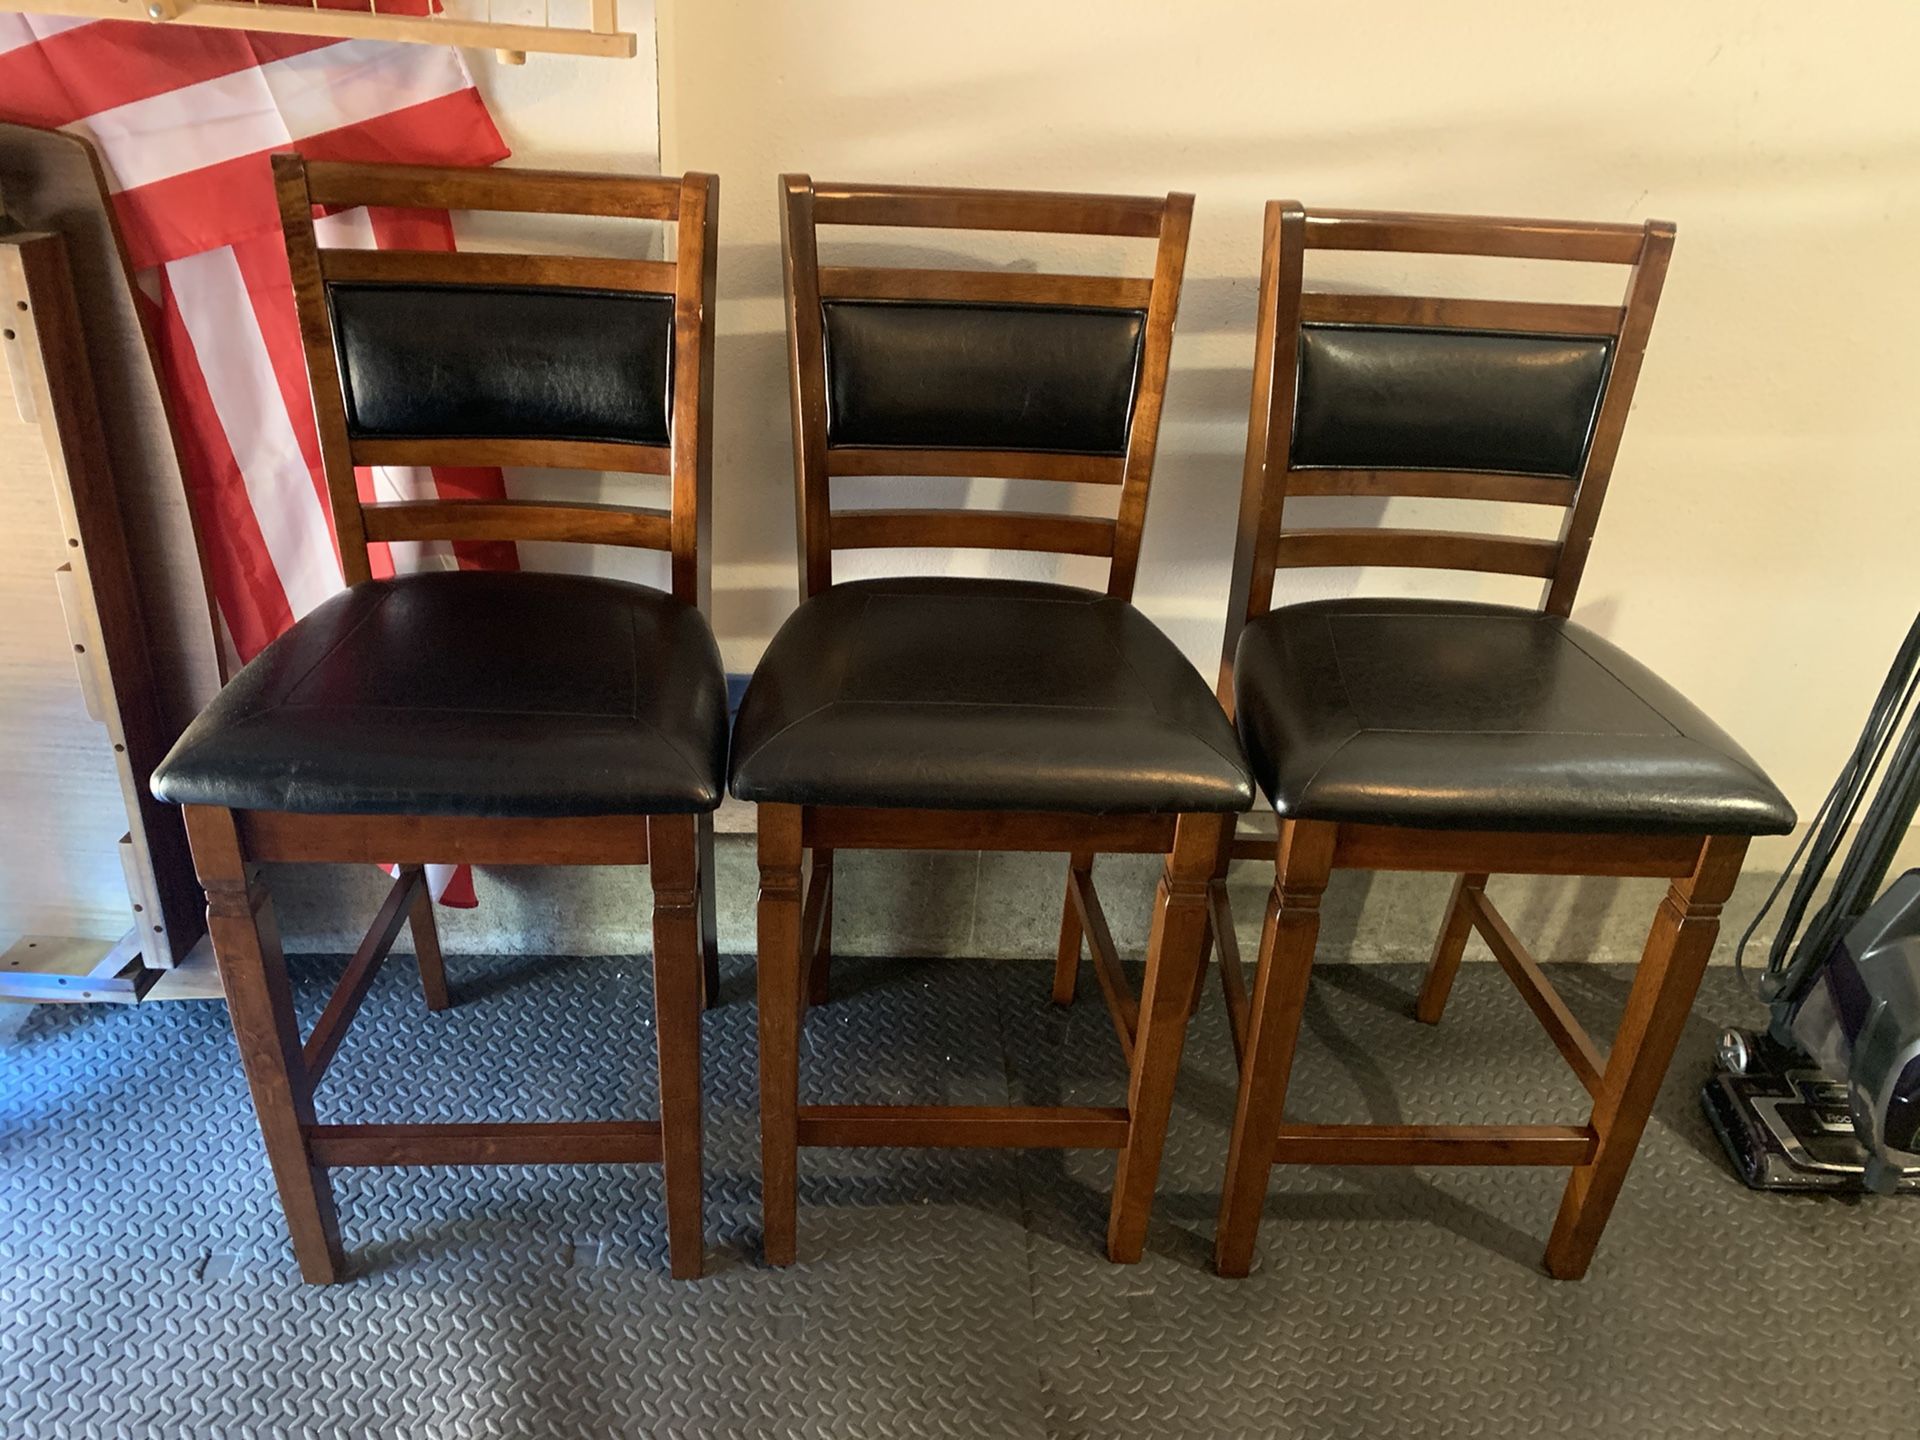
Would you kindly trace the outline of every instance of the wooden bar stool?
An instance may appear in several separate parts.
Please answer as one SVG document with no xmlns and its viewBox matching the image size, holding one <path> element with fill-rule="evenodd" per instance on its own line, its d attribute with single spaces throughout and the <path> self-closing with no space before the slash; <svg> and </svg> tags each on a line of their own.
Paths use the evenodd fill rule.
<svg viewBox="0 0 1920 1440">
<path fill-rule="evenodd" d="M 183 806 L 233 1024 L 302 1275 L 314 1283 L 339 1279 L 345 1265 L 328 1172 L 344 1165 L 663 1163 L 672 1273 L 697 1277 L 702 1267 L 700 1009 L 716 993 L 710 819 L 724 792 L 725 680 L 705 611 L 716 182 L 503 170 L 454 170 L 314 163 L 287 154 L 273 160 L 346 591 L 311 612 L 245 667 L 189 729 L 153 777 L 155 794 Z M 652 868 L 660 1121 L 334 1125 L 317 1121 L 314 1092 L 402 924 L 411 922 L 429 1009 L 449 1004 L 423 863 L 648 865 Z M 313 209 L 365 204 L 618 217 L 670 223 L 678 235 L 675 261 L 317 249 Z M 301 1041 L 268 893 L 253 867 L 264 861 L 399 863 L 398 878 L 311 1035 Z M 668 508 L 530 501 L 361 501 L 354 466 L 506 464 L 668 476 Z M 369 544 L 433 541 L 581 541 L 669 551 L 672 593 L 596 576 L 454 570 L 372 579 Z"/>
<path fill-rule="evenodd" d="M 759 1000 L 765 1256 L 778 1265 L 795 1259 L 798 1146 L 1108 1147 L 1120 1151 L 1107 1244 L 1113 1260 L 1139 1259 L 1205 930 L 1207 885 L 1230 815 L 1251 802 L 1251 783 L 1230 724 L 1192 665 L 1131 603 L 1190 217 L 1191 200 L 825 184 L 784 177 L 785 254 L 803 602 L 774 638 L 745 695 L 733 735 L 732 790 L 759 805 Z M 809 1001 L 825 999 L 831 943 L 832 855 L 856 847 L 1064 852 L 1132 1076 L 1125 1105 L 1108 1107 L 920 1107 L 801 1104 L 797 1038 Z M 815 242 L 817 225 L 919 227 L 1134 237 L 1157 242 L 1151 278 L 820 265 Z M 828 482 L 843 475 L 1003 477 L 1115 487 L 1116 518 L 971 510 L 834 508 Z M 916 546 L 1052 552 L 1107 559 L 1105 594 L 1064 585 L 940 576 L 834 582 L 836 550 Z M 1100 851 L 1168 854 L 1156 900 L 1143 995 L 1127 995 L 1088 871 Z"/>
<path fill-rule="evenodd" d="M 1221 1274 L 1248 1273 L 1272 1163 L 1566 1165 L 1573 1171 L 1545 1256 L 1549 1272 L 1565 1279 L 1584 1275 L 1618 1194 L 1702 974 L 1750 836 L 1789 831 L 1794 812 L 1756 764 L 1678 692 L 1569 616 L 1619 444 L 1671 249 L 1673 228 L 1323 211 L 1275 202 L 1267 208 L 1254 393 L 1221 689 L 1279 821 L 1277 842 L 1237 842 L 1232 853 L 1273 857 L 1277 866 L 1251 996 L 1241 975 L 1223 879 L 1214 885 L 1213 924 L 1242 1072 L 1215 1250 Z M 1586 1121 L 1568 1125 L 1304 1125 L 1282 1119 L 1328 873 L 1340 867 L 1459 874 L 1416 1014 L 1437 1023 L 1470 931 L 1480 933 L 1594 1101 Z M 1601 1053 L 1486 896 L 1489 875 L 1503 873 L 1669 877 L 1611 1053 Z M 1302 261 L 1311 250 L 1367 250 L 1591 262 L 1628 270 L 1623 305 L 1568 305 L 1307 291 Z M 1381 566 L 1488 572 L 1544 581 L 1540 609 L 1411 599 L 1338 599 L 1270 608 L 1276 567 Z M 1555 539 L 1390 529 L 1298 528 L 1288 502 L 1301 496 L 1428 497 L 1550 506 L 1564 513 Z"/>
</svg>

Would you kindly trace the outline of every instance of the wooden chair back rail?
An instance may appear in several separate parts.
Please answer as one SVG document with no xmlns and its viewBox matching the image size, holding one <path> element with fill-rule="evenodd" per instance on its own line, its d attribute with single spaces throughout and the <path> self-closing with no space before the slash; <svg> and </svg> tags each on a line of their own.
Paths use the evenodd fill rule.
<svg viewBox="0 0 1920 1440">
<path fill-rule="evenodd" d="M 913 547 L 1014 549 L 1107 558 L 1109 594 L 1130 597 L 1136 574 L 1190 223 L 1191 198 L 1047 194 L 927 187 L 876 187 L 818 182 L 796 175 L 783 177 L 783 252 L 788 309 L 797 517 L 803 552 L 802 596 L 831 585 L 835 549 Z M 821 304 L 824 298 L 1036 304 L 1146 311 L 1140 363 L 1124 456 L 1025 452 L 829 447 L 827 436 L 827 385 Z M 881 226 L 1112 235 L 1157 240 L 1152 278 L 933 269 L 820 265 L 816 231 L 822 225 Z M 1120 493 L 1113 519 L 967 511 L 835 510 L 828 481 L 835 476 L 954 476 L 1031 479 L 1118 486 Z"/>
<path fill-rule="evenodd" d="M 274 157 L 275 175 L 344 579 L 350 584 L 370 579 L 369 542 L 430 539 L 543 540 L 661 549 L 671 555 L 671 587 L 677 598 L 705 607 L 710 594 L 706 546 L 711 480 L 712 327 L 708 308 L 715 276 L 716 187 L 711 177 L 693 174 L 677 179 L 305 162 L 292 155 Z M 667 445 L 522 438 L 358 438 L 350 437 L 325 285 L 342 281 L 594 289 L 671 296 L 674 309 L 671 403 Z M 674 262 L 539 255 L 320 250 L 314 237 L 313 208 L 363 204 L 602 216 L 673 223 L 678 237 Z M 361 503 L 353 472 L 360 465 L 570 468 L 671 477 L 668 509 L 520 501 Z"/>
<path fill-rule="evenodd" d="M 1306 213 L 1302 240 L 1310 248 L 1541 259 L 1636 265 L 1641 257 L 1645 229 L 1638 225 L 1415 213 L 1322 209 Z"/>
<path fill-rule="evenodd" d="M 1508 301 L 1309 290 L 1302 292 L 1300 318 L 1303 323 L 1419 326 L 1499 331 L 1519 331 L 1569 335 L 1616 336 L 1624 321 L 1624 308 L 1615 306 L 1526 301 Z"/>
<path fill-rule="evenodd" d="M 1275 569 L 1299 566 L 1385 566 L 1507 573 L 1546 581 L 1541 604 L 1550 614 L 1570 613 L 1622 434 L 1675 233 L 1666 222 L 1626 225 L 1330 210 L 1309 212 L 1295 202 L 1271 202 L 1265 217 L 1253 393 L 1220 693 L 1230 703 L 1232 656 L 1242 627 L 1271 607 Z M 1451 471 L 1294 468 L 1291 458 L 1300 328 L 1304 323 L 1398 326 L 1607 338 L 1613 342 L 1609 367 L 1579 477 Z M 1330 292 L 1305 286 L 1304 257 L 1311 250 L 1361 250 L 1587 262 L 1629 267 L 1620 306 Z M 1289 530 L 1285 504 L 1292 496 L 1430 497 L 1556 506 L 1566 511 L 1559 534 L 1551 542 L 1478 532 L 1432 532 L 1379 529 Z"/>
<path fill-rule="evenodd" d="M 811 187 L 814 198 L 813 217 L 816 224 L 918 228 L 995 230 L 1017 232 L 1104 235 L 1158 239 L 1168 205 L 1158 197 L 994 190 L 957 187 L 872 186 L 832 182 L 814 182 Z"/>
<path fill-rule="evenodd" d="M 413 283 L 443 285 L 562 286 L 641 293 L 674 294 L 679 268 L 671 262 L 583 256 L 481 252 L 442 252 L 321 248 L 317 252 L 322 278 L 331 283 Z"/>
<path fill-rule="evenodd" d="M 1289 477 L 1288 488 L 1292 496 L 1415 497 L 1480 500 L 1551 506 L 1564 509 L 1572 503 L 1577 487 L 1575 481 L 1561 477 L 1435 470 L 1366 470 L 1328 468 L 1294 470 Z"/>
<path fill-rule="evenodd" d="M 365 205 L 574 215 L 669 221 L 679 219 L 684 189 L 680 179 L 528 169 L 486 169 L 313 161 L 305 165 L 308 192 L 313 204 L 345 207 Z"/>
<path fill-rule="evenodd" d="M 1283 568 L 1369 566 L 1436 569 L 1497 573 L 1546 579 L 1553 577 L 1559 557 L 1559 542 L 1480 534 L 1408 529 L 1329 528 L 1288 530 L 1280 537 L 1274 553 L 1274 565 Z"/>
<path fill-rule="evenodd" d="M 1124 457 L 1075 454 L 1008 451 L 894 449 L 890 448 L 835 447 L 825 450 L 827 473 L 830 477 L 882 476 L 887 477 L 925 477 L 948 476 L 1049 480 L 1079 484 L 1118 486 L 1124 482 L 1127 467 Z"/>
<path fill-rule="evenodd" d="M 1027 551 L 1110 557 L 1116 552 L 1116 522 L 1095 518 L 1020 512 L 923 509 L 835 510 L 830 519 L 829 542 L 833 549 L 937 547 Z"/>
<path fill-rule="evenodd" d="M 605 471 L 639 475 L 670 475 L 674 468 L 670 446 L 586 441 L 562 441 L 489 437 L 468 439 L 350 439 L 345 443 L 353 465 L 442 466 L 518 466 Z"/>
<path fill-rule="evenodd" d="M 671 515 L 667 510 L 591 503 L 562 504 L 520 500 L 496 501 L 417 501 L 368 503 L 362 509 L 369 541 L 457 541 L 520 540 L 589 543 L 667 551 L 671 549 Z"/>
<path fill-rule="evenodd" d="M 1133 309 L 1145 309 L 1151 301 L 1152 279 L 1088 275 L 1038 273 L 1022 271 L 966 270 L 821 266 L 818 276 L 821 299 L 840 299 L 1012 303 Z"/>
</svg>

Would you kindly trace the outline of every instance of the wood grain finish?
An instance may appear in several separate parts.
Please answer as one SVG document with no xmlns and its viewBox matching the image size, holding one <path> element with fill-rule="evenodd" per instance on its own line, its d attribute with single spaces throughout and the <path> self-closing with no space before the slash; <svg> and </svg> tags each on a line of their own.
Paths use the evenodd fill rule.
<svg viewBox="0 0 1920 1440">
<path fill-rule="evenodd" d="M 317 1162 L 328 1167 L 596 1164 L 658 1164 L 663 1149 L 659 1124 L 642 1121 L 580 1122 L 407 1124 L 334 1124 L 309 1126 L 304 1135 Z"/>
<path fill-rule="evenodd" d="M 1358 470 L 1354 469 L 1298 469 L 1291 474 L 1288 488 L 1293 496 L 1416 497 L 1476 500 L 1564 507 L 1572 502 L 1577 483 L 1566 478 L 1433 470 Z"/>
<path fill-rule="evenodd" d="M 1308 214 L 1306 239 L 1313 248 L 1487 256 L 1632 265 L 1638 260 L 1643 229 L 1637 225 L 1423 213 L 1319 209 Z"/>
<path fill-rule="evenodd" d="M 1509 574 L 1548 581 L 1542 603 L 1552 614 L 1569 614 L 1637 380 L 1673 238 L 1670 224 L 1619 225 L 1379 212 L 1308 210 L 1293 201 L 1274 201 L 1266 210 L 1252 400 L 1228 625 L 1223 652 L 1220 694 L 1229 705 L 1232 656 L 1242 627 L 1272 605 L 1273 568 L 1379 566 Z M 1578 478 L 1453 471 L 1294 468 L 1290 457 L 1301 325 L 1402 326 L 1612 340 L 1613 354 Z M 1314 250 L 1374 250 L 1618 264 L 1632 267 L 1620 306 L 1308 290 L 1304 260 Z M 1550 541 L 1506 535 L 1388 528 L 1288 529 L 1282 519 L 1291 496 L 1425 497 L 1552 506 L 1565 511 L 1560 534 Z"/>
<path fill-rule="evenodd" d="M 1020 512 L 928 509 L 866 509 L 835 511 L 830 522 L 830 544 L 835 549 L 938 547 L 1031 551 L 1105 557 L 1115 553 L 1116 529 L 1113 521 L 1072 516 Z"/>
<path fill-rule="evenodd" d="M 533 440 L 505 437 L 422 439 L 361 438 L 349 442 L 350 460 L 359 465 L 423 466 L 437 465 L 523 467 L 609 471 L 641 475 L 668 475 L 672 467 L 670 447 L 610 442 Z"/>
<path fill-rule="evenodd" d="M 1231 958 L 1232 919 L 1223 883 L 1215 886 L 1213 924 L 1241 1074 L 1214 1249 L 1221 1275 L 1244 1276 L 1251 1266 L 1271 1164 L 1566 1165 L 1572 1172 L 1545 1256 L 1550 1274 L 1576 1279 L 1587 1270 L 1664 1076 L 1746 847 L 1745 839 L 1706 835 L 1513 833 L 1282 819 L 1276 843 L 1227 841 L 1233 857 L 1275 856 L 1276 868 L 1250 997 Z M 1620 437 L 1671 249 L 1674 228 L 1328 211 L 1275 201 L 1266 208 L 1254 383 L 1232 587 L 1219 686 L 1222 703 L 1232 707 L 1234 650 L 1246 624 L 1272 608 L 1274 569 L 1292 565 L 1404 565 L 1508 573 L 1546 580 L 1545 611 L 1569 614 Z M 1479 933 L 1594 1103 L 1584 1125 L 1285 1125 L 1286 1094 L 1317 941 L 1321 895 L 1334 868 L 1447 872 L 1457 877 L 1413 1015 L 1427 1024 L 1439 1022 L 1470 935 Z M 1614 356 L 1581 475 L 1574 482 L 1460 472 L 1296 470 L 1291 465 L 1293 401 L 1302 321 L 1611 336 Z M 1484 892 L 1492 874 L 1665 877 L 1670 881 L 1609 1055 L 1603 1054 Z M 1620 308 L 1305 292 L 1302 258 L 1314 249 L 1414 251 L 1584 261 L 1632 266 Z M 1363 529 L 1289 530 L 1283 522 L 1289 495 L 1403 495 L 1560 505 L 1567 514 L 1553 542 L 1489 535 Z"/>
<path fill-rule="evenodd" d="M 1107 592 L 1124 597 L 1131 594 L 1146 511 L 1191 215 L 1191 196 L 1125 197 L 815 183 L 802 174 L 781 180 L 784 273 L 803 599 L 833 583 L 833 550 L 855 548 L 978 548 L 1039 551 L 1109 559 Z M 1125 456 L 1084 456 L 1016 451 L 838 448 L 828 445 L 827 380 L 821 302 L 826 298 L 1068 305 L 1146 312 L 1140 359 Z M 1157 241 L 1152 278 L 905 267 L 821 266 L 817 230 L 828 225 L 873 225 L 1136 236 Z M 1121 488 L 1113 518 L 1003 512 L 882 509 L 834 510 L 829 476 L 890 477 L 947 476 L 1052 480 Z"/>
<path fill-rule="evenodd" d="M 717 181 L 710 175 L 641 178 L 525 170 L 482 170 L 308 162 L 295 155 L 274 156 L 274 172 L 342 570 L 349 585 L 370 578 L 367 543 L 442 540 L 587 543 L 669 550 L 675 596 L 703 608 L 708 600 L 713 328 L 710 306 L 716 263 Z M 514 437 L 367 438 L 350 436 L 326 285 L 339 282 L 603 289 L 674 297 L 670 445 Z M 566 255 L 319 250 L 312 221 L 313 206 L 364 204 L 584 215 L 668 222 L 676 226 L 675 260 L 667 262 Z M 356 466 L 557 468 L 672 477 L 669 509 L 529 500 L 361 502 L 353 472 Z"/>
<path fill-rule="evenodd" d="M 1598 1094 L 1606 1062 L 1604 1056 L 1544 974 L 1540 966 L 1485 895 L 1484 889 L 1468 890 L 1463 900 L 1474 926 L 1588 1093 Z"/>
<path fill-rule="evenodd" d="M 1157 238 L 1161 233 L 1163 203 L 1151 197 L 1015 191 L 953 187 L 879 186 L 829 182 L 813 183 L 816 224 L 1083 234 Z"/>
<path fill-rule="evenodd" d="M 1518 1125 L 1289 1125 L 1282 1128 L 1274 1145 L 1274 1164 L 1371 1165 L 1582 1165 L 1597 1152 L 1597 1138 L 1592 1126 Z"/>
<path fill-rule="evenodd" d="M 1625 320 L 1624 308 L 1617 306 L 1319 291 L 1301 295 L 1300 316 L 1302 323 L 1427 327 L 1510 332 L 1611 337 L 1618 334 Z"/>
<path fill-rule="evenodd" d="M 659 1162 L 664 1165 L 669 1259 L 676 1278 L 702 1271 L 700 1019 L 718 987 L 712 904 L 712 829 L 710 816 L 489 817 L 307 814 L 186 807 L 198 870 L 209 890 L 214 944 L 298 1258 L 308 1279 L 336 1279 L 344 1263 L 325 1173 L 330 1166 Z M 368 540 L 588 540 L 669 550 L 676 597 L 704 607 L 712 387 L 713 177 L 689 175 L 678 180 L 317 165 L 284 154 L 273 161 L 342 559 L 350 584 L 369 578 Z M 675 309 L 670 448 L 508 441 L 348 443 L 312 213 L 314 203 L 501 209 L 657 218 L 678 224 L 676 259 L 670 267 L 620 268 L 625 283 L 652 286 L 671 278 Z M 587 1123 L 319 1124 L 313 1111 L 312 1083 L 328 1066 L 402 924 L 412 923 L 428 1007 L 447 1008 L 444 968 L 420 866 L 426 863 L 652 866 L 655 993 L 660 1119 Z M 248 881 L 249 868 L 260 862 L 399 862 L 403 868 L 310 1038 L 301 1044 L 263 890 Z M 670 509 L 499 501 L 361 504 L 353 484 L 353 462 L 372 458 L 388 463 L 574 464 L 672 474 Z M 477 267 L 501 283 L 569 284 L 616 277 L 602 262 L 498 257 Z M 432 257 L 389 269 L 434 284 L 455 273 L 454 257 Z M 378 266 L 329 260 L 335 274 L 372 275 Z"/>
<path fill-rule="evenodd" d="M 1095 275 L 1055 274 L 1013 270 L 956 270 L 821 266 L 817 285 L 822 299 L 844 298 L 1100 307 L 1144 310 L 1150 303 L 1154 283 L 1149 279 Z"/>
<path fill-rule="evenodd" d="M 677 221 L 682 192 L 678 178 L 516 168 L 473 168 L 311 161 L 303 163 L 312 203 L 339 207 L 363 205 L 613 217 L 644 220 Z"/>
<path fill-rule="evenodd" d="M 1122 1263 L 1140 1258 L 1191 999 L 1204 956 L 1208 884 L 1227 823 L 1221 816 L 1051 814 L 762 804 L 759 808 L 758 966 L 764 1255 L 769 1264 L 791 1264 L 797 1253 L 798 1151 L 822 1145 L 1030 1146 L 1119 1150 L 1108 1232 L 1108 1255 Z M 1108 593 L 1130 595 L 1144 520 L 1191 212 L 1190 196 L 1159 199 L 821 184 L 790 174 L 781 179 L 782 246 L 802 600 L 833 585 L 833 552 L 840 548 L 977 547 L 1110 557 Z M 1071 1001 L 1083 937 L 1091 952 L 1131 1077 L 1125 1108 L 816 1106 L 799 1103 L 799 1027 L 810 1005 L 825 999 L 834 854 L 842 848 L 1062 851 L 1073 857 L 1054 970 L 1053 998 Z M 1126 451 L 1121 458 L 958 450 L 830 448 L 822 298 L 1106 306 L 1147 312 Z M 1157 241 L 1152 279 L 820 266 L 817 230 L 821 225 L 871 225 L 1124 235 Z M 1115 517 L 933 509 L 834 509 L 828 489 L 832 475 L 899 477 L 946 475 L 1027 478 L 1119 488 Z M 1171 854 L 1157 897 L 1142 995 L 1130 994 L 1090 873 L 1096 854 L 1107 851 Z M 814 884 L 802 887 L 809 849 L 815 858 Z"/>
<path fill-rule="evenodd" d="M 1277 567 L 1354 567 L 1367 566 L 1461 570 L 1549 578 L 1554 572 L 1559 553 L 1558 544 L 1548 541 L 1430 530 L 1383 530 L 1360 528 L 1294 529 L 1281 537 L 1274 553 Z"/>
<path fill-rule="evenodd" d="M 559 286 L 641 293 L 673 294 L 679 271 L 674 263 L 611 258 L 493 252 L 319 249 L 320 272 L 327 282 L 545 287 Z"/>
<path fill-rule="evenodd" d="M 892 449 L 888 448 L 832 447 L 825 449 L 825 464 L 831 476 L 937 477 L 952 476 L 1046 480 L 1095 485 L 1120 485 L 1125 477 L 1125 459 L 1118 457 L 1005 451 Z"/>
<path fill-rule="evenodd" d="M 559 504 L 527 500 L 369 502 L 362 507 L 366 533 L 370 541 L 489 540 L 570 541 L 662 550 L 672 548 L 671 515 L 669 511 L 593 503 Z"/>
<path fill-rule="evenodd" d="M 417 896 L 425 893 L 424 872 L 418 867 L 408 867 L 398 876 L 303 1046 L 303 1058 L 311 1084 L 318 1085 L 386 959 L 402 925 L 406 924 Z"/>
<path fill-rule="evenodd" d="M 1173 841 L 1176 821 L 1173 816 L 1100 816 L 1021 812 L 985 812 L 870 809 L 854 807 L 809 807 L 804 811 L 805 843 L 809 848 L 978 850 L 1020 852 L 1167 853 Z"/>
</svg>

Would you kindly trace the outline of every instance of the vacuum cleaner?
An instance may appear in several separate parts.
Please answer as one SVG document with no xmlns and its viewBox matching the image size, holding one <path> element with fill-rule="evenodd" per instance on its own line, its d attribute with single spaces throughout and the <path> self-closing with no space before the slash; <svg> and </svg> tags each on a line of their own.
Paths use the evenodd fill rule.
<svg viewBox="0 0 1920 1440">
<path fill-rule="evenodd" d="M 1765 1031 L 1727 1030 L 1720 1039 L 1714 1073 L 1702 1091 L 1704 1110 L 1743 1180 L 1762 1191 L 1920 1191 L 1920 869 L 1885 881 L 1920 802 L 1920 619 L 1915 617 L 1857 743 L 1779 881 L 1740 942 L 1739 960 L 1784 892 L 1789 895 L 1758 989 L 1770 1015 Z M 1852 836 L 1822 906 L 1812 904 L 1850 832 Z"/>
</svg>

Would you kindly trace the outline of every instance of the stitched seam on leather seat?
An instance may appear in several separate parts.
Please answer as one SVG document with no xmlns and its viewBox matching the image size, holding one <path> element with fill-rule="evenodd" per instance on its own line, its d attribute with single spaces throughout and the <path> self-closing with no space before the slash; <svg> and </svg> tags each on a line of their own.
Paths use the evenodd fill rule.
<svg viewBox="0 0 1920 1440">
<path fill-rule="evenodd" d="M 1170 730 L 1196 740 L 1237 771 L 1245 769 L 1245 758 L 1236 745 L 1235 751 L 1224 750 L 1207 737 L 1178 719 L 1169 715 L 1162 709 L 1154 686 L 1149 685 L 1128 656 L 1109 640 L 1109 648 L 1134 677 L 1149 700 L 1149 710 L 1156 719 Z M 1116 601 L 1127 611 L 1137 613 L 1137 608 L 1125 601 Z M 1163 638 L 1164 634 L 1142 615 L 1141 620 Z M 1099 597 L 1110 600 L 1115 597 Z"/>
<path fill-rule="evenodd" d="M 1665 723 L 1675 736 L 1690 739 L 1694 738 L 1688 730 L 1676 723 L 1665 711 L 1619 675 L 1603 659 L 1581 643 L 1577 635 L 1569 632 L 1568 628 L 1563 624 L 1556 628 L 1560 638 L 1585 656 L 1650 711 Z"/>
<path fill-rule="evenodd" d="M 801 715 L 788 722 L 761 741 L 746 755 L 739 757 L 739 763 L 744 764 L 764 751 L 797 726 L 832 708 L 836 705 L 850 702 L 828 701 Z"/>
<path fill-rule="evenodd" d="M 330 708 L 323 706 L 293 706 L 290 693 L 311 678 L 315 672 L 368 623 L 391 600 L 393 592 L 390 588 L 379 594 L 363 616 L 299 674 L 298 678 L 283 689 L 281 698 L 267 705 L 261 713 L 284 708 Z"/>
</svg>

